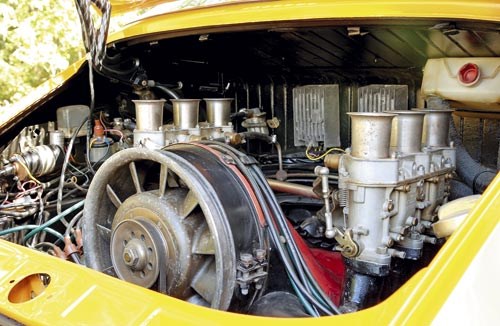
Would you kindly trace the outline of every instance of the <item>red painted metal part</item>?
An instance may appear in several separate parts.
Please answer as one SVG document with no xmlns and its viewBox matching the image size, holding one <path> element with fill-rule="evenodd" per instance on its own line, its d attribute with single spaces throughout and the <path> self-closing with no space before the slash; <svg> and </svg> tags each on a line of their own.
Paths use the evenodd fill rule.
<svg viewBox="0 0 500 326">
<path fill-rule="evenodd" d="M 339 305 L 342 292 L 342 286 L 344 278 L 344 264 L 340 253 L 318 248 L 310 248 L 305 241 L 295 230 L 289 223 L 288 225 L 293 237 L 297 244 L 307 266 L 321 288 L 331 299 L 336 305 Z"/>
</svg>

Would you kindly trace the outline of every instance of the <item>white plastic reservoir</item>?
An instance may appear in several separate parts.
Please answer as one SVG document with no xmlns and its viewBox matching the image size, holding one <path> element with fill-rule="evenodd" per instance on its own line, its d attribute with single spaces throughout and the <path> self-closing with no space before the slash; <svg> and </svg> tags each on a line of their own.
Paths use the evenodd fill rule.
<svg viewBox="0 0 500 326">
<path fill-rule="evenodd" d="M 455 108 L 463 108 L 479 110 L 500 110 L 500 58 L 496 57 L 490 57 L 478 58 L 469 57 L 465 58 L 451 58 L 429 59 L 425 65 L 421 90 L 424 97 L 434 96 L 438 96 L 450 101 L 451 106 Z"/>
</svg>

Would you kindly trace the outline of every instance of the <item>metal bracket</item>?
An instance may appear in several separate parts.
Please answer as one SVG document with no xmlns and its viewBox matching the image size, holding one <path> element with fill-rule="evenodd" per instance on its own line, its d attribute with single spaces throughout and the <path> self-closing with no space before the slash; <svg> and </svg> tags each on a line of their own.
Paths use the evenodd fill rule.
<svg viewBox="0 0 500 326">
<path fill-rule="evenodd" d="M 240 161 L 244 164 L 247 165 L 251 165 L 258 164 L 258 162 L 254 157 L 250 156 L 242 156 L 244 157 L 240 157 Z"/>
<path fill-rule="evenodd" d="M 239 263 L 237 267 L 237 278 L 236 282 L 238 283 L 242 295 L 246 295 L 249 293 L 250 285 L 253 284 L 255 285 L 255 289 L 258 290 L 262 288 L 264 279 L 267 275 L 266 269 L 268 264 L 266 257 L 266 252 L 262 249 L 257 249 L 255 257 L 251 254 L 247 253 L 243 253 L 240 255 L 240 259 Z"/>
<path fill-rule="evenodd" d="M 227 155 L 222 155 L 221 157 L 225 164 L 231 165 L 235 165 L 236 164 L 234 160 L 231 156 Z"/>
<path fill-rule="evenodd" d="M 338 242 L 342 255 L 348 258 L 352 258 L 357 256 L 359 252 L 359 247 L 352 237 L 353 233 L 351 229 L 347 229 L 344 233 L 336 227 L 334 227 L 335 233 L 334 239 Z"/>
</svg>

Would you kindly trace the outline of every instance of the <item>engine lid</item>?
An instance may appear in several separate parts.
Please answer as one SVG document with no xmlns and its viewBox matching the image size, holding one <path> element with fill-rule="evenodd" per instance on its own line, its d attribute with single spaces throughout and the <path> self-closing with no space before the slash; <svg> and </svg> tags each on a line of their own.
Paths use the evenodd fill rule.
<svg viewBox="0 0 500 326">
<path fill-rule="evenodd" d="M 114 16 L 119 15 L 136 10 L 141 9 L 145 9 L 150 8 L 159 4 L 165 3 L 174 2 L 174 0 L 110 0 L 112 8 L 112 15 Z"/>
</svg>

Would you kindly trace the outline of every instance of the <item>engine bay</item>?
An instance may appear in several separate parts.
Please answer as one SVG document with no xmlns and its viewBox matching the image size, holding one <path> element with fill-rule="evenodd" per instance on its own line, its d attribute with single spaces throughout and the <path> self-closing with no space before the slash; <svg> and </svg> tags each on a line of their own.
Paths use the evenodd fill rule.
<svg viewBox="0 0 500 326">
<path fill-rule="evenodd" d="M 463 197 L 481 193 L 495 175 L 499 142 L 487 147 L 475 162 L 462 144 L 472 132 L 456 109 L 467 108 L 466 100 L 428 91 L 431 64 L 458 65 L 461 84 L 476 84 L 475 68 L 481 69 L 482 78 L 498 64 L 499 38 L 495 25 L 423 21 L 410 25 L 395 21 L 350 25 L 324 22 L 317 26 L 254 27 L 239 31 L 204 33 L 189 32 L 176 38 L 158 35 L 112 43 L 99 70 L 83 68 L 59 90 L 32 109 L 22 121 L 14 121 L 2 131 L 0 238 L 82 265 L 134 284 L 205 307 L 257 315 L 291 317 L 319 316 L 355 312 L 383 301 L 430 261 L 453 231 L 440 225 L 439 208 Z M 498 104 L 477 97 L 472 112 L 491 110 Z M 482 118 L 482 124 L 499 122 Z"/>
</svg>

